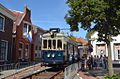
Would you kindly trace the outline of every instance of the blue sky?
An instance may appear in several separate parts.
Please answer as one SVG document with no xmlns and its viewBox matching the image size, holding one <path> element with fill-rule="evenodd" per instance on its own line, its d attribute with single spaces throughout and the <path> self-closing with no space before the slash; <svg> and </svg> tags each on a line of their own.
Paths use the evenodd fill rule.
<svg viewBox="0 0 120 79">
<path fill-rule="evenodd" d="M 50 28 L 57 28 L 55 27 L 62 28 L 69 28 L 69 26 L 70 25 L 66 24 L 64 17 L 67 12 L 68 8 L 69 9 L 67 5 L 66 3 L 65 5 L 66 0 L 0 0 L 0 3 L 6 7 L 7 8 L 12 10 L 21 11 L 23 12 L 24 4 L 26 4 L 29 9 L 30 7 L 31 11 L 31 19 L 33 24 L 38 26 L 46 30 L 48 30 Z M 64 30 L 61 32 L 72 34 L 75 36 L 85 38 L 86 33 L 87 32 L 82 29 L 80 29 L 79 32 L 71 32 L 68 30 Z"/>
</svg>

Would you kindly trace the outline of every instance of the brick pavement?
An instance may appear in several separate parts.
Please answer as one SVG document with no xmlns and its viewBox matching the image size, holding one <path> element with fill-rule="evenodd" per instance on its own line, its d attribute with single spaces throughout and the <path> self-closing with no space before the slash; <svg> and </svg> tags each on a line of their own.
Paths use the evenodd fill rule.
<svg viewBox="0 0 120 79">
<path fill-rule="evenodd" d="M 88 73 L 90 72 L 81 72 L 81 71 L 77 74 L 79 75 L 81 79 L 100 79 L 97 77 L 95 77 L 90 74 Z"/>
<path fill-rule="evenodd" d="M 95 76 L 88 71 L 87 70 L 85 71 L 80 71 L 75 75 L 74 79 L 104 79 L 100 76 Z"/>
<path fill-rule="evenodd" d="M 78 77 L 79 75 L 79 78 L 75 77 L 77 78 L 73 78 L 75 79 L 103 79 L 103 75 L 107 73 L 107 70 L 105 69 L 97 69 L 89 70 L 87 69 L 83 71 L 79 71 L 77 74 Z"/>
<path fill-rule="evenodd" d="M 89 70 L 83 71 L 85 72 L 79 71 L 78 73 L 74 79 L 104 79 L 103 76 L 108 73 L 107 69 L 104 69 L 100 68 L 102 69 L 97 69 Z M 114 72 L 120 74 L 120 67 L 116 68 L 114 66 L 113 70 L 114 68 Z"/>
</svg>

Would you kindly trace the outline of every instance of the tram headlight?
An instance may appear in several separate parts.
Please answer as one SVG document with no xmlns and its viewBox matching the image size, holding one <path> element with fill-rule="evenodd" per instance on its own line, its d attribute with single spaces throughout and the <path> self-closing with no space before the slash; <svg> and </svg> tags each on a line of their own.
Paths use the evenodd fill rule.
<svg viewBox="0 0 120 79">
<path fill-rule="evenodd" d="M 58 55 L 59 56 L 61 56 L 60 52 Z"/>
<path fill-rule="evenodd" d="M 50 54 L 47 54 L 48 59 L 50 56 Z"/>
<path fill-rule="evenodd" d="M 55 56 L 55 54 L 52 54 L 53 59 Z"/>
</svg>

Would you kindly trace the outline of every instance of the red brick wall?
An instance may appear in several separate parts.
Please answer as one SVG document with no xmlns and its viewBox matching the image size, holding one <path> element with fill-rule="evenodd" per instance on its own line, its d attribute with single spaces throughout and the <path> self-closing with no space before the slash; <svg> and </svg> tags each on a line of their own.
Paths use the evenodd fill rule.
<svg viewBox="0 0 120 79">
<path fill-rule="evenodd" d="M 13 24 L 13 20 L 12 20 L 4 15 L 0 13 L 0 15 L 4 17 L 5 18 L 4 31 L 5 32 L 0 31 L 0 40 L 3 40 L 12 41 L 12 34 Z"/>
<path fill-rule="evenodd" d="M 12 34 L 13 24 L 13 20 L 12 20 L 4 15 L 0 13 L 0 15 L 4 17 L 5 18 L 4 25 L 4 31 L 0 31 L 0 40 L 4 40 L 8 42 L 8 46 L 7 55 L 7 59 L 8 61 L 12 60 Z"/>
<path fill-rule="evenodd" d="M 29 44 L 29 60 L 32 60 L 30 61 L 34 60 L 34 47 L 33 49 L 34 45 L 34 39 L 30 44 L 29 40 L 23 37 L 23 29 L 24 25 L 23 21 L 27 21 L 27 22 L 31 23 L 30 13 L 31 13 L 27 8 L 25 12 L 26 14 L 23 19 L 19 26 L 17 26 L 16 33 L 16 38 L 15 47 L 15 51 L 13 57 L 14 60 L 18 60 L 19 56 L 18 50 L 19 46 L 19 43 L 22 42 L 23 44 L 23 55 L 25 55 L 25 45 L 28 44 Z M 34 36 L 33 35 L 33 37 L 34 37 Z"/>
</svg>

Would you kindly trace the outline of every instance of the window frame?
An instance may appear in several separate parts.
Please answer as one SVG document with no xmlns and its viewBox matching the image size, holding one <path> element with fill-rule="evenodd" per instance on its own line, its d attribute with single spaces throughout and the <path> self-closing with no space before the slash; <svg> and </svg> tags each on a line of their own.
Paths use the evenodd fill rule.
<svg viewBox="0 0 120 79">
<path fill-rule="evenodd" d="M 5 30 L 4 31 L 5 25 L 5 17 L 1 15 L 0 14 L 0 18 L 3 18 L 3 26 L 1 30 L 0 28 L 0 31 L 4 32 Z"/>
<path fill-rule="evenodd" d="M 25 45 L 25 57 L 27 60 L 29 58 L 29 48 L 30 47 L 29 44 L 27 44 Z M 28 49 L 27 48 L 26 50 L 26 47 L 26 46 L 28 46 Z M 28 53 L 27 51 L 26 53 L 26 51 L 27 50 L 28 50 Z M 27 53 L 27 57 L 26 54 Z"/>
<path fill-rule="evenodd" d="M 118 50 L 118 60 L 120 60 L 120 50 Z"/>
<path fill-rule="evenodd" d="M 114 46 L 114 60 L 120 60 L 119 55 L 120 57 L 120 52 L 119 54 L 120 50 L 120 47 L 119 49 L 120 43 L 115 43 L 113 44 Z"/>
<path fill-rule="evenodd" d="M 8 52 L 8 41 L 5 40 L 0 40 L 0 42 L 6 42 L 5 58 L 3 60 L 0 60 L 0 61 L 7 61 L 7 55 L 9 54 L 7 53 Z M 3 45 L 1 44 L 1 45 Z M 1 48 L 1 46 L 0 47 Z"/>
<path fill-rule="evenodd" d="M 42 43 L 42 47 L 43 49 L 47 49 L 48 47 L 48 40 L 47 39 L 43 39 Z M 46 41 L 46 46 L 44 42 L 44 41 Z"/>
<path fill-rule="evenodd" d="M 29 29 L 30 27 L 32 31 L 32 24 L 26 21 L 23 21 L 23 30 L 22 30 L 24 38 L 25 36 L 26 38 L 30 30 Z M 25 23 L 27 26 L 27 30 L 28 31 L 24 32 L 24 27 Z"/>
<path fill-rule="evenodd" d="M 58 39 L 57 42 L 57 48 L 58 50 L 62 50 L 63 48 L 63 43 L 62 39 Z M 60 44 L 59 42 L 60 40 Z M 59 47 L 60 46 L 62 47 Z"/>
<path fill-rule="evenodd" d="M 58 40 L 54 39 L 52 41 L 52 49 L 56 49 L 58 47 L 56 46 L 57 44 L 56 43 L 58 42 L 56 41 Z M 55 41 L 55 42 L 54 43 L 54 41 Z"/>
<path fill-rule="evenodd" d="M 24 43 L 21 42 L 19 42 L 19 44 L 21 43 L 22 45 L 22 49 L 19 48 L 19 45 L 18 47 L 18 56 L 19 54 L 18 59 L 22 59 L 23 58 L 23 47 Z M 20 50 L 22 51 L 21 54 L 21 58 L 20 55 L 19 50 Z"/>
<path fill-rule="evenodd" d="M 52 49 L 52 40 L 50 39 L 48 39 L 48 49 Z"/>
</svg>

